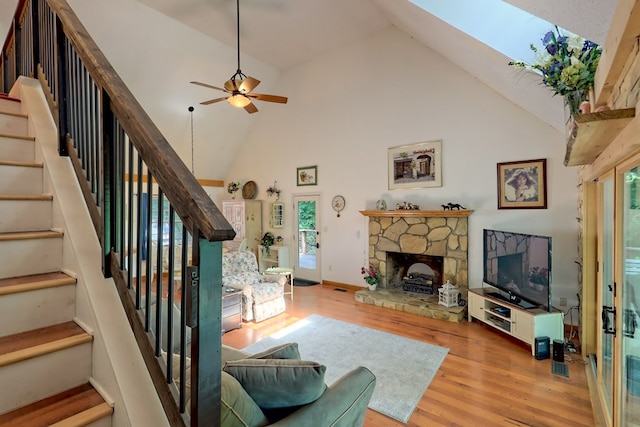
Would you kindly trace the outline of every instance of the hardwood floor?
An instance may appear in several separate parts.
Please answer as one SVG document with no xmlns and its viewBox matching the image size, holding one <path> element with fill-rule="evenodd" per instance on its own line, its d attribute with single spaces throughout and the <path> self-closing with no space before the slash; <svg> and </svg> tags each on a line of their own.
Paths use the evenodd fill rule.
<svg viewBox="0 0 640 427">
<path fill-rule="evenodd" d="M 295 288 L 295 301 L 286 298 L 287 312 L 259 323 L 244 323 L 242 329 L 231 331 L 223 336 L 223 343 L 241 349 L 313 313 L 449 348 L 447 357 L 406 425 L 416 426 L 595 426 L 585 371 L 585 364 L 579 355 L 564 359 L 569 366 L 569 378 L 551 373 L 551 359 L 539 361 L 532 357 L 529 347 L 478 322 L 469 323 L 465 321 L 459 324 L 419 316 L 355 302 L 353 291 L 341 292 L 331 287 L 315 286 Z M 368 427 L 389 427 L 405 425 L 368 409 L 364 425 Z M 393 354 L 389 354 L 389 363 L 403 363 L 393 359 Z"/>
</svg>

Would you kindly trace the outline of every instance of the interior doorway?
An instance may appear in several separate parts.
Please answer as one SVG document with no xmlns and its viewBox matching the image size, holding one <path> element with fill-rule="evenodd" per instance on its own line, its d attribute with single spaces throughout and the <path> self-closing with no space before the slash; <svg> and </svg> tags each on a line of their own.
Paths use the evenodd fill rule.
<svg viewBox="0 0 640 427">
<path fill-rule="evenodd" d="M 295 260 L 295 278 L 321 283 L 321 259 L 320 228 L 320 198 L 318 194 L 311 194 L 309 195 L 294 195 L 294 206 L 295 230 L 294 235 L 295 247 L 297 248 Z"/>
</svg>

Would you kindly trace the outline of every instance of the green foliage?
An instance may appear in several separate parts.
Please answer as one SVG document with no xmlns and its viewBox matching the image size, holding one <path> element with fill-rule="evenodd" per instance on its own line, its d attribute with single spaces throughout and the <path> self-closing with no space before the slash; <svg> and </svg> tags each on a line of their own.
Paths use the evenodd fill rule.
<svg viewBox="0 0 640 427">
<path fill-rule="evenodd" d="M 303 201 L 298 204 L 299 211 L 298 214 L 298 218 L 299 230 L 316 230 L 316 203 L 312 201 Z M 316 248 L 317 238 L 316 233 L 305 233 L 305 242 L 308 254 L 316 254 Z"/>
<path fill-rule="evenodd" d="M 316 202 L 306 201 L 298 203 L 299 211 L 298 215 L 299 217 L 298 221 L 299 223 L 299 229 L 315 229 L 316 225 Z"/>
</svg>

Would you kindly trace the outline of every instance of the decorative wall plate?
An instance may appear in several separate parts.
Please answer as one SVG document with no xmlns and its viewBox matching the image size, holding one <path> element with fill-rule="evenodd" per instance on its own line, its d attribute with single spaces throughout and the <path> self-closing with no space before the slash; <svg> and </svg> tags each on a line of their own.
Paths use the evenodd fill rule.
<svg viewBox="0 0 640 427">
<path fill-rule="evenodd" d="M 337 213 L 337 217 L 340 217 L 340 212 L 344 209 L 345 205 L 345 198 L 341 195 L 336 195 L 332 200 L 332 207 Z"/>
<path fill-rule="evenodd" d="M 242 195 L 244 199 L 252 199 L 255 197 L 257 189 L 256 183 L 253 181 L 249 181 L 244 184 L 244 185 L 242 189 Z"/>
</svg>

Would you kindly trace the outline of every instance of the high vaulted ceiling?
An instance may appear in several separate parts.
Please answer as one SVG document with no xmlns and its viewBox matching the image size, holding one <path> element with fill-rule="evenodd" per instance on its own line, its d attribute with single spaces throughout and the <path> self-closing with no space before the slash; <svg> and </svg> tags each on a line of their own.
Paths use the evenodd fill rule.
<svg viewBox="0 0 640 427">
<path fill-rule="evenodd" d="M 520 73 L 506 65 L 510 58 L 407 0 L 240 0 L 241 64 L 246 63 L 244 58 L 252 57 L 279 70 L 284 71 L 391 26 L 395 27 L 452 62 L 505 97 L 558 130 L 562 130 L 565 123 L 561 98 L 550 96 L 548 89 L 541 85 L 539 77 L 531 73 Z M 505 0 L 510 4 L 600 44 L 605 42 L 617 0 Z M 149 7 L 235 50 L 236 46 L 236 0 L 126 0 Z M 533 41 L 529 35 L 506 33 L 498 18 L 491 13 L 488 5 L 496 0 L 485 0 L 486 13 L 473 12 L 470 21 L 476 25 L 487 27 L 501 37 L 513 39 L 522 38 L 522 45 L 526 46 Z M 468 16 L 471 4 L 477 8 L 476 0 L 448 0 L 445 6 L 438 0 L 416 0 L 416 3 L 435 4 L 439 7 L 450 7 Z M 5 34 L 18 0 L 0 0 L 0 31 Z M 345 70 L 345 78 L 357 78 L 359 70 Z M 229 76 L 236 70 L 234 63 L 229 65 Z M 207 83 L 221 84 L 218 78 Z"/>
<path fill-rule="evenodd" d="M 558 129 L 563 127 L 562 105 L 559 98 L 550 97 L 547 89 L 531 82 L 540 83 L 536 76 L 514 76 L 514 70 L 505 65 L 511 59 L 438 18 L 408 0 L 240 0 L 240 44 L 242 55 L 248 55 L 281 70 L 290 68 L 344 45 L 374 33 L 388 26 L 394 26 L 445 57 L 515 103 Z M 507 0 L 513 5 L 600 44 L 604 44 L 617 1 L 581 0 Z M 204 34 L 232 47 L 236 48 L 236 0 L 194 0 L 177 2 L 173 0 L 138 0 L 144 4 Z M 496 25 L 491 13 L 488 9 L 485 16 L 477 16 L 477 25 Z M 447 4 L 463 13 L 467 0 L 449 0 Z M 502 37 L 517 38 L 522 36 L 518 34 L 502 34 Z M 523 39 L 523 47 L 535 40 Z M 494 31 L 501 32 L 499 25 Z"/>
</svg>

